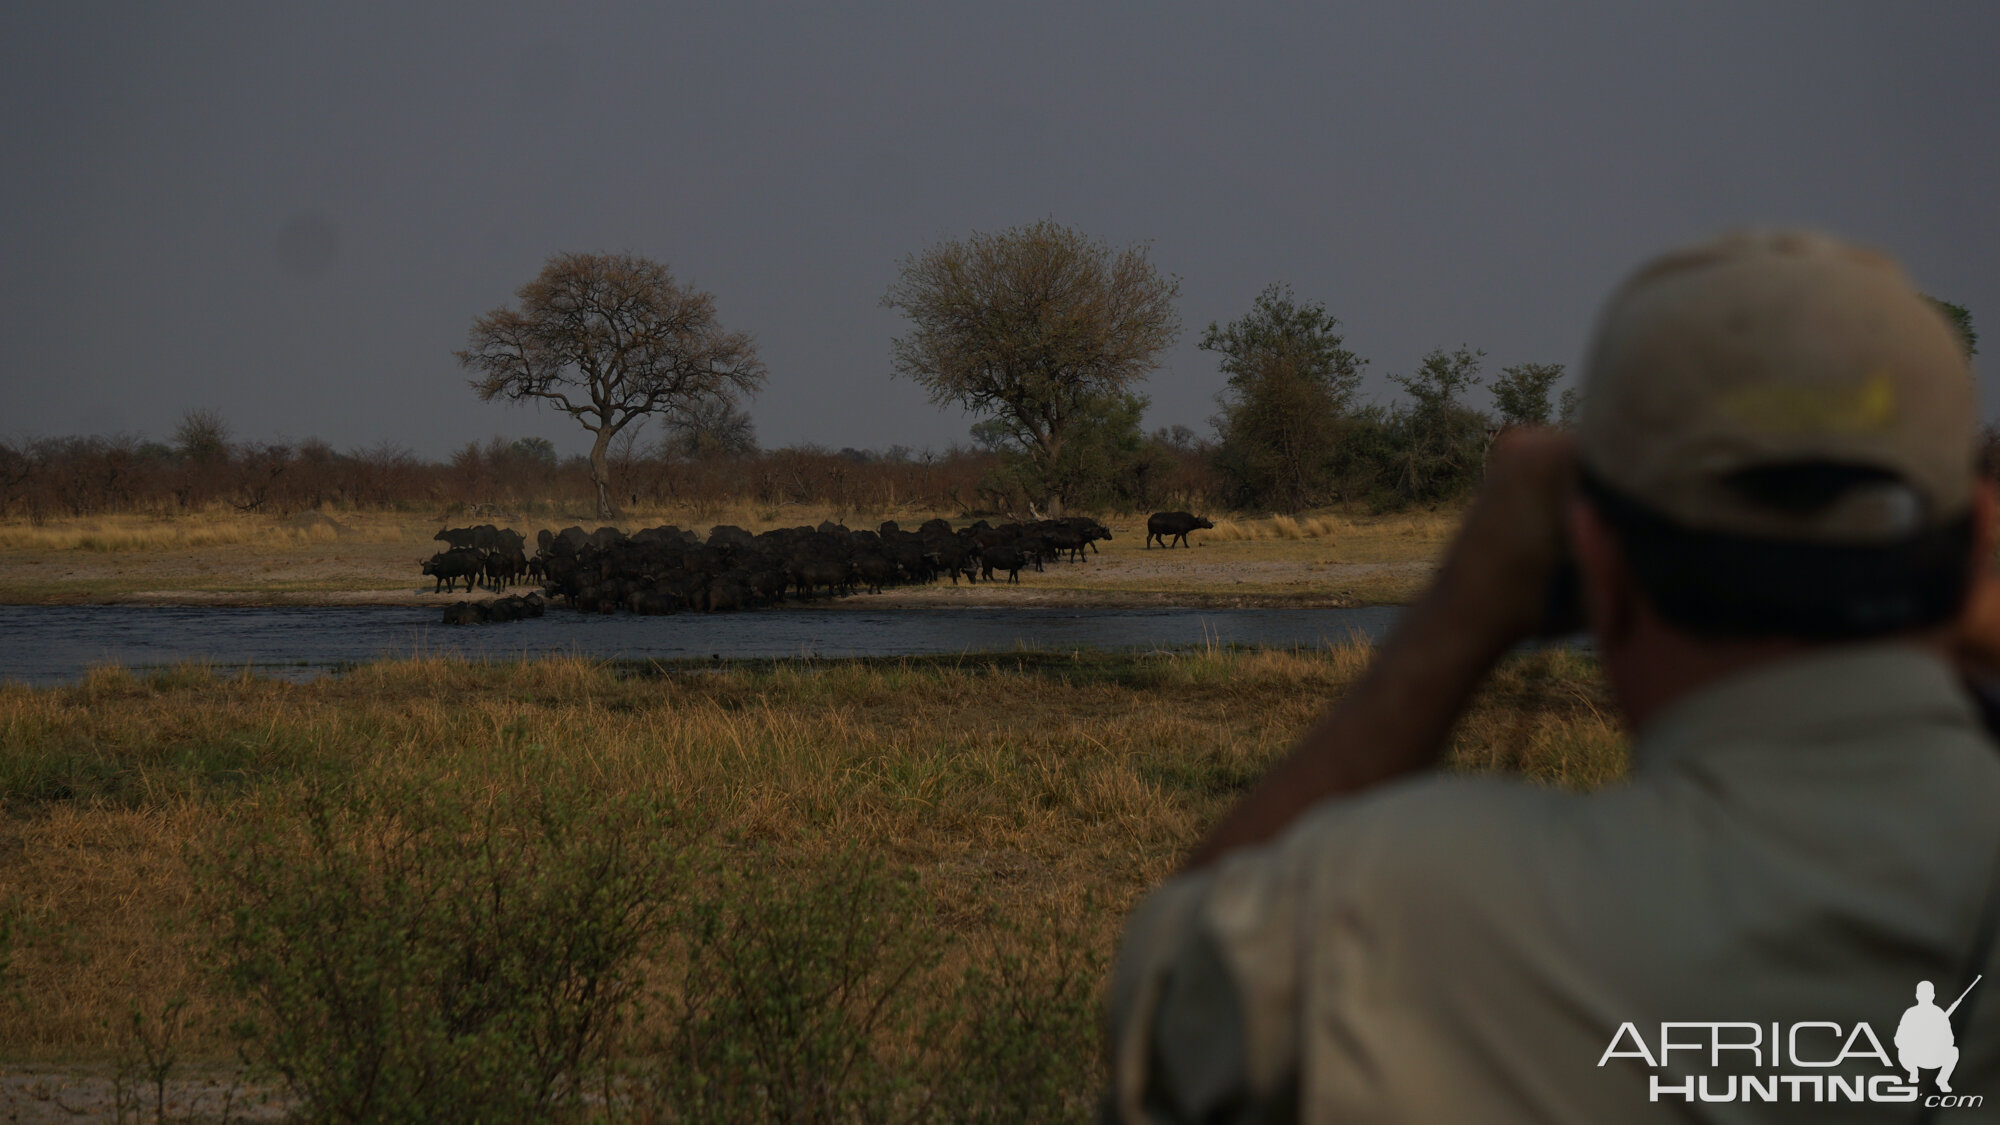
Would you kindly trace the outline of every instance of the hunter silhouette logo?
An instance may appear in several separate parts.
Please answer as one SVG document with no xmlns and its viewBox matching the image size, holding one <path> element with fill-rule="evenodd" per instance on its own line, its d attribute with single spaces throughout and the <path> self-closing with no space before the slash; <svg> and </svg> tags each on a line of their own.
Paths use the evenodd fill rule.
<svg viewBox="0 0 2000 1125">
<path fill-rule="evenodd" d="M 1961 1056 L 1951 1019 L 1984 977 L 1976 977 L 1947 1009 L 1938 1007 L 1934 983 L 1922 980 L 1914 988 L 1916 1003 L 1904 1010 L 1892 1040 L 1884 1040 L 1866 1020 L 1847 1025 L 1827 1019 L 1764 1023 L 1751 1021 L 1669 1021 L 1660 1023 L 1654 1042 L 1632 1022 L 1621 1023 L 1597 1064 L 1640 1065 L 1647 1073 L 1649 1100 L 1694 1103 L 1837 1103 L 1841 1102 L 1920 1103 L 1926 1108 L 1981 1108 L 1985 1095 L 1953 1093 L 1950 1081 Z M 1924 1071 L 1934 1071 L 1935 1092 L 1924 1091 Z"/>
<path fill-rule="evenodd" d="M 1916 986 L 1915 996 L 1918 1002 L 1904 1012 L 1894 1039 L 1900 1064 L 1907 1073 L 1911 1085 L 1919 1083 L 1919 1070 L 1937 1069 L 1936 1084 L 1940 1092 L 1951 1093 L 1949 1079 L 1960 1056 L 1950 1018 L 1971 991 L 1983 979 L 1982 975 L 1975 979 L 1949 1008 L 1940 1010 L 1934 1003 L 1935 989 L 1930 981 L 1922 981 Z"/>
</svg>

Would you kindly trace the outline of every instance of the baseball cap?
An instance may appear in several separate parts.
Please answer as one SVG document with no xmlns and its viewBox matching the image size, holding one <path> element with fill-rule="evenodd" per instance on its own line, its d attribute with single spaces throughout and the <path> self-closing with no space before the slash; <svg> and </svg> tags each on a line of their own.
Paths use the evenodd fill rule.
<svg viewBox="0 0 2000 1125">
<path fill-rule="evenodd" d="M 1758 538 L 1859 545 L 1899 541 L 1962 516 L 1970 504 L 1976 443 L 1975 388 L 1955 331 L 1890 258 L 1816 232 L 1739 232 L 1661 256 L 1638 270 L 1613 296 L 1600 317 L 1583 382 L 1577 430 L 1580 459 L 1596 481 L 1690 529 Z M 1743 483 L 1761 470 L 1828 465 L 1855 472 L 1853 485 L 1817 505 L 1774 505 Z"/>
</svg>

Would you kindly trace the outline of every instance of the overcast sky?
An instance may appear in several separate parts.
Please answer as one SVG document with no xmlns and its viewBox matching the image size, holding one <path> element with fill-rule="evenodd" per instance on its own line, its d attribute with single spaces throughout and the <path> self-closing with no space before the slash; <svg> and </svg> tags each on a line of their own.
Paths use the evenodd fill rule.
<svg viewBox="0 0 2000 1125">
<path fill-rule="evenodd" d="M 707 5 L 363 5 L 9 4 L 0 13 L 0 390 L 0 437 L 123 432 L 164 438 L 188 408 L 217 408 L 243 440 L 322 437 L 343 448 L 394 442 L 431 457 L 495 434 L 548 436 L 566 451 L 585 448 L 575 422 L 542 409 L 479 404 L 453 357 L 475 316 L 503 304 L 557 251 L 631 251 L 714 293 L 724 326 L 754 333 L 771 380 L 751 409 L 763 445 L 944 447 L 965 440 L 969 419 L 887 374 L 898 315 L 878 305 L 902 258 L 935 241 L 1052 218 L 1118 246 L 1146 242 L 1158 267 L 1181 278 L 1182 339 L 1148 381 L 1148 424 L 1206 427 L 1222 377 L 1194 343 L 1206 323 L 1240 316 L 1263 285 L 1282 280 L 1340 317 L 1378 400 L 1432 347 L 1483 347 L 1488 373 L 1523 360 L 1577 364 L 1599 301 L 1622 274 L 1653 251 L 1735 225 L 1816 225 L 1893 251 L 1926 291 L 1970 308 L 1994 365 L 2000 334 L 2000 3 L 1768 3 L 991 4 L 785 5 L 736 2 Z"/>
</svg>

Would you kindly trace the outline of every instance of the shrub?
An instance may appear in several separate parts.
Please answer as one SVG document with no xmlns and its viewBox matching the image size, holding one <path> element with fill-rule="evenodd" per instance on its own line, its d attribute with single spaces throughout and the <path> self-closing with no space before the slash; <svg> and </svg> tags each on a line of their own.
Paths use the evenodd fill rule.
<svg viewBox="0 0 2000 1125">
<path fill-rule="evenodd" d="M 658 1116 L 673 1121 L 821 1123 L 918 1119 L 924 1102 L 911 1065 L 920 984 L 936 963 L 942 944 L 912 876 L 884 868 L 852 849 L 806 871 L 788 871 L 760 851 L 726 859 L 710 875 L 707 889 L 691 896 L 677 1009 L 646 1091 Z"/>
<path fill-rule="evenodd" d="M 636 956 L 656 943 L 668 917 L 675 852 L 673 825 L 658 808 L 634 799 L 605 806 L 578 786 L 468 794 L 434 777 L 340 787 L 307 784 L 292 798 L 249 809 L 229 841 L 197 866 L 216 903 L 218 961 L 254 1010 L 243 1028 L 246 1056 L 280 1075 L 302 1101 L 305 1121 L 437 1122 L 543 1119 L 577 1107 L 585 1084 L 604 1072 L 610 1041 L 640 987 Z"/>
<path fill-rule="evenodd" d="M 948 1018 L 955 1024 L 951 1049 L 933 1062 L 931 1117 L 940 1123 L 1085 1122 L 1096 1120 L 1095 1098 L 1109 1082 L 1098 1043 L 1099 982 L 1107 969 L 1103 955 L 1075 929 L 1046 918 L 1032 929 L 1048 946 L 1039 956 L 1028 956 L 996 946 L 986 958 L 974 960 L 962 979 Z"/>
<path fill-rule="evenodd" d="M 1086 1122 L 1105 1081 L 1095 1024 L 1104 958 L 1075 928 L 1052 919 L 1001 928 L 1011 939 L 996 936 L 957 973 L 940 970 L 949 946 L 912 873 L 851 850 L 797 870 L 754 850 L 720 862 L 701 889 L 691 893 L 673 1017 L 640 1081 L 630 1087 L 640 1118 L 680 1122 Z M 1043 940 L 1047 949 L 1019 953 Z"/>
</svg>

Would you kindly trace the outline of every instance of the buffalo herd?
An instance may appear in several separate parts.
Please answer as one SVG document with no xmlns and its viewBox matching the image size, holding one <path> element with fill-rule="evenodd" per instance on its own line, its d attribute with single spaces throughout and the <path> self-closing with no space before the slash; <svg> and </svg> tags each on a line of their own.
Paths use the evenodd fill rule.
<svg viewBox="0 0 2000 1125">
<path fill-rule="evenodd" d="M 450 592 L 462 578 L 468 592 L 483 584 L 498 593 L 521 581 L 536 583 L 540 592 L 524 597 L 458 603 L 445 612 L 445 623 L 456 624 L 540 616 L 545 598 L 582 612 L 660 614 L 693 611 L 713 612 L 776 604 L 789 597 L 803 601 L 947 579 L 1019 581 L 1019 571 L 1067 559 L 1080 561 L 1112 532 L 1092 518 L 1076 517 L 992 526 L 983 520 L 956 530 L 939 518 L 908 532 L 889 520 L 877 530 L 853 530 L 831 522 L 755 533 L 730 525 L 715 526 L 705 538 L 673 526 L 649 528 L 627 535 L 612 527 L 539 532 L 533 556 L 519 533 L 489 525 L 440 531 L 435 538 L 448 547 L 422 564 L 423 575 L 435 578 L 434 592 Z"/>
</svg>

